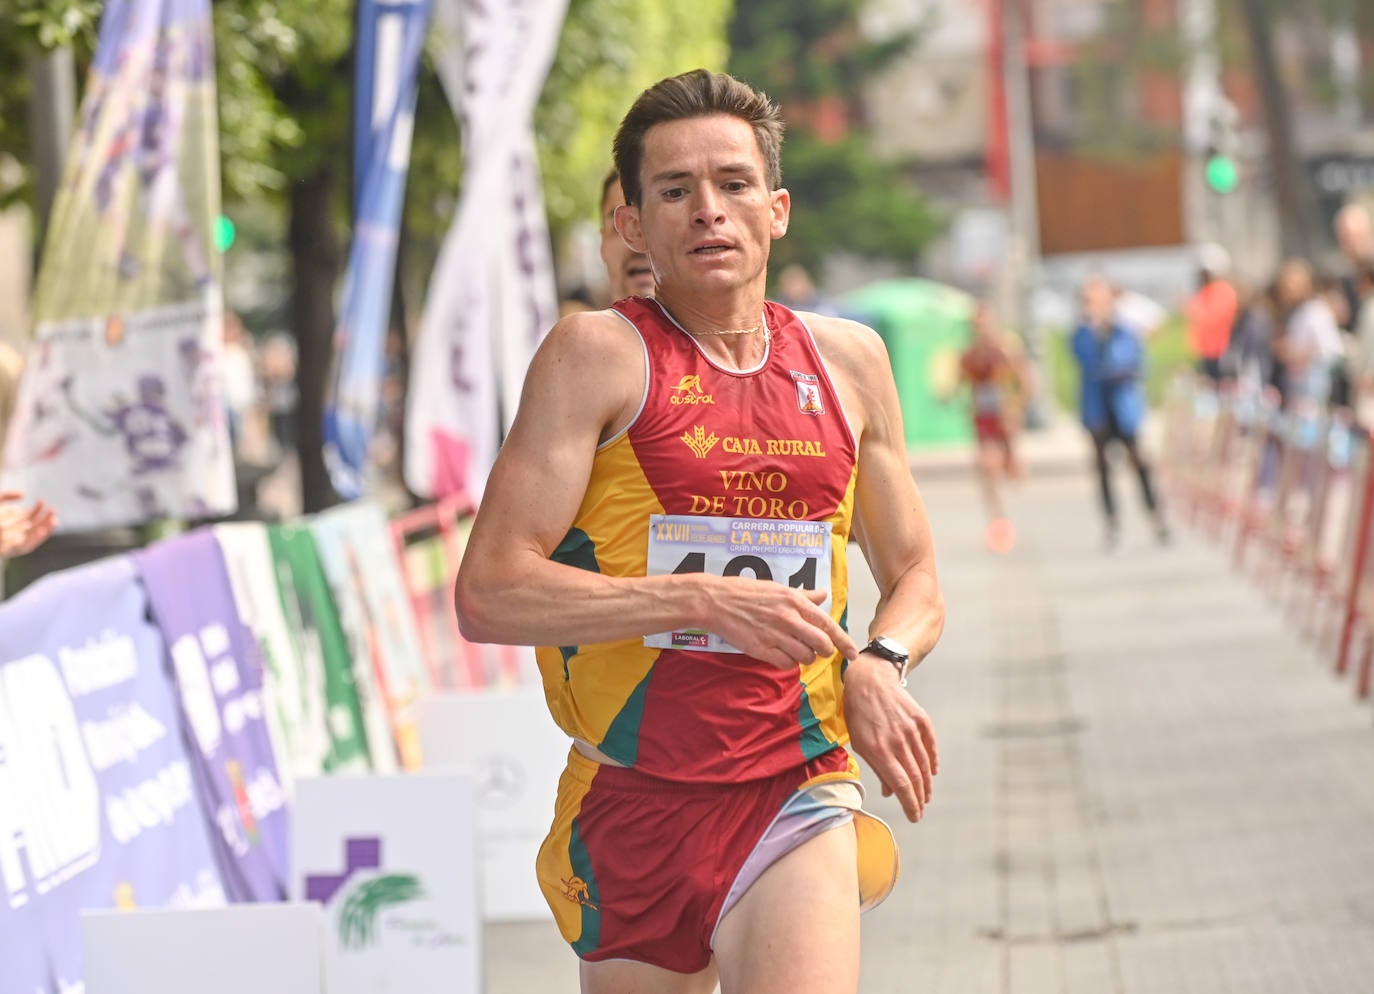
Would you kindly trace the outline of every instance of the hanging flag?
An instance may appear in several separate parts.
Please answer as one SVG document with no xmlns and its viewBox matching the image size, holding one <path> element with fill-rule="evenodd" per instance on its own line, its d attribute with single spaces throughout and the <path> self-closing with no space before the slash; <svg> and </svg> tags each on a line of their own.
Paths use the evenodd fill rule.
<svg viewBox="0 0 1374 994">
<path fill-rule="evenodd" d="M 324 413 L 324 457 L 335 491 L 348 500 L 361 495 L 369 459 L 370 441 L 379 416 L 382 382 L 385 372 L 385 347 L 396 260 L 399 225 L 409 162 L 418 70 L 430 8 L 429 0 L 358 0 L 355 130 L 354 234 L 346 268 Z"/>
<path fill-rule="evenodd" d="M 435 15 L 444 37 L 439 73 L 462 128 L 466 168 L 459 207 L 431 278 L 412 367 L 406 422 L 405 478 L 412 491 L 423 496 L 463 496 L 474 504 L 479 500 L 499 445 L 503 423 L 509 426 L 529 359 L 556 315 L 551 258 L 530 128 L 534 108 L 555 52 L 568 0 L 524 0 L 498 5 L 469 0 L 439 0 Z"/>
<path fill-rule="evenodd" d="M 504 240 L 499 244 L 506 257 L 494 267 L 499 293 L 501 321 L 496 329 L 500 400 L 503 433 L 508 432 L 513 423 L 528 366 L 541 340 L 558 318 L 558 297 L 551 244 L 540 180 L 534 131 L 527 126 L 511 151 L 509 177 L 509 210 Z"/>
<path fill-rule="evenodd" d="M 17 489 L 57 507 L 62 530 L 83 530 L 171 517 L 197 517 L 230 513 L 237 506 L 219 356 L 222 333 L 221 259 L 212 244 L 212 226 L 221 209 L 210 0 L 111 0 L 105 6 L 99 40 L 39 267 L 34 307 L 36 326 L 0 466 L 0 489 Z"/>
</svg>

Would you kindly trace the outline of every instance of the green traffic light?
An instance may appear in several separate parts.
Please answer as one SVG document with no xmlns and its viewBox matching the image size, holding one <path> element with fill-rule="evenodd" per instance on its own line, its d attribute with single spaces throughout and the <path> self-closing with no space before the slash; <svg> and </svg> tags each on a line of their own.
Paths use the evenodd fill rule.
<svg viewBox="0 0 1374 994">
<path fill-rule="evenodd" d="M 226 216 L 222 214 L 214 220 L 212 237 L 215 248 L 221 252 L 227 251 L 235 241 L 236 233 L 236 228 L 233 222 Z"/>
<path fill-rule="evenodd" d="M 1208 186 L 1214 191 L 1222 194 L 1231 193 L 1237 188 L 1239 181 L 1238 170 L 1234 159 L 1225 155 L 1215 154 L 1208 158 L 1205 168 L 1205 175 Z"/>
</svg>

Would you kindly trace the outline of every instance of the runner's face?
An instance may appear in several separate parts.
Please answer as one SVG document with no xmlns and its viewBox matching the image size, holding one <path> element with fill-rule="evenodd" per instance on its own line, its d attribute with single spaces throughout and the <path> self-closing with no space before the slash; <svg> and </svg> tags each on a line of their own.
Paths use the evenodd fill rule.
<svg viewBox="0 0 1374 994">
<path fill-rule="evenodd" d="M 617 230 L 615 219 L 617 209 L 624 203 L 623 189 L 618 180 L 608 187 L 602 206 L 600 254 L 609 278 L 613 299 L 618 300 L 632 295 L 653 296 L 654 280 L 647 256 L 630 248 Z"/>
<path fill-rule="evenodd" d="M 642 204 L 621 210 L 620 223 L 628 243 L 648 254 L 660 287 L 681 287 L 694 290 L 733 289 L 764 280 L 771 241 L 786 233 L 791 200 L 786 190 L 768 190 L 765 164 L 750 124 L 733 116 L 718 115 L 657 124 L 646 132 L 642 165 Z"/>
</svg>

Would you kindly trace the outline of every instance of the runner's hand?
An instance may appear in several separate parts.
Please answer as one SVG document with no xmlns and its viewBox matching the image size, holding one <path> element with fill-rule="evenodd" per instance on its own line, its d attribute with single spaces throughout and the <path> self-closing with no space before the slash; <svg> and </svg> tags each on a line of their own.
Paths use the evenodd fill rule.
<svg viewBox="0 0 1374 994">
<path fill-rule="evenodd" d="M 51 534 L 57 523 L 56 512 L 40 500 L 27 509 L 14 505 L 23 499 L 22 493 L 11 491 L 0 491 L 0 558 L 24 555 L 32 551 Z"/>
<path fill-rule="evenodd" d="M 900 684 L 895 667 L 871 655 L 861 656 L 847 668 L 845 679 L 844 710 L 853 749 L 880 780 L 883 796 L 896 796 L 908 820 L 919 821 L 932 794 L 932 779 L 939 767 L 936 739 L 931 718 Z"/>
<path fill-rule="evenodd" d="M 838 649 L 848 659 L 856 659 L 858 647 L 833 618 L 818 606 L 827 598 L 824 591 L 795 589 L 781 584 L 740 577 L 711 577 L 710 622 L 703 626 L 719 635 L 743 653 L 784 670 L 810 663 L 818 656 L 830 656 Z"/>
</svg>

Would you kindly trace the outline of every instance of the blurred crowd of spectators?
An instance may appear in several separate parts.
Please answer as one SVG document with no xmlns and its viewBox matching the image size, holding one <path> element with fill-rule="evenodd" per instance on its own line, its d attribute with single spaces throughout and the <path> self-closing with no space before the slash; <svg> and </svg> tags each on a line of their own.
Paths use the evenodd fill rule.
<svg viewBox="0 0 1374 994">
<path fill-rule="evenodd" d="M 1217 246 L 1204 246 L 1199 253 L 1199 286 L 1185 308 L 1189 339 L 1200 373 L 1218 383 L 1232 384 L 1242 395 L 1269 396 L 1285 411 L 1319 411 L 1329 407 L 1348 407 L 1365 428 L 1374 423 L 1374 224 L 1365 206 L 1352 202 L 1335 215 L 1334 232 L 1340 251 L 1340 265 L 1323 269 L 1302 258 L 1285 259 L 1268 285 L 1248 286 L 1233 279 L 1226 253 Z"/>
</svg>

